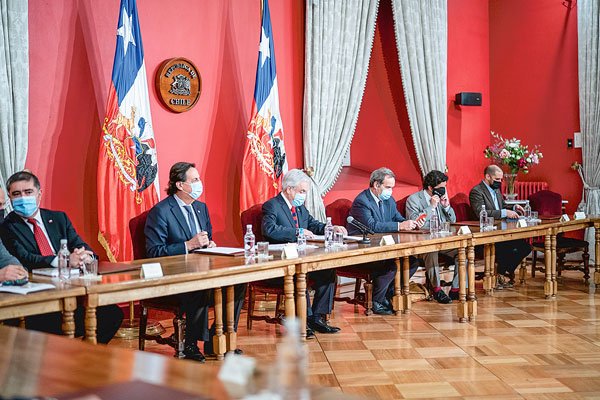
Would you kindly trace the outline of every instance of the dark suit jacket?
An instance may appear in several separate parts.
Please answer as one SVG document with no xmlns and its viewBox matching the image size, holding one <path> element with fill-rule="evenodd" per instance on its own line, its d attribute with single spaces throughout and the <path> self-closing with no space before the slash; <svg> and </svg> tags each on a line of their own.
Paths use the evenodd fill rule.
<svg viewBox="0 0 600 400">
<path fill-rule="evenodd" d="M 398 223 L 406 220 L 398 211 L 393 197 L 387 200 L 383 201 L 383 215 L 381 212 L 375 200 L 371 194 L 370 189 L 366 189 L 357 196 L 354 201 L 350 210 L 350 215 L 361 222 L 372 230 L 377 233 L 394 232 L 398 232 Z M 347 227 L 350 234 L 359 234 L 359 230 L 349 223 Z"/>
<path fill-rule="evenodd" d="M 284 199 L 282 193 L 264 203 L 262 209 L 263 213 L 262 226 L 262 233 L 265 239 L 272 243 L 287 243 L 297 241 L 296 233 L 296 229 L 290 209 Z M 325 224 L 313 218 L 304 206 L 298 206 L 296 210 L 299 228 L 307 229 L 316 234 L 321 236 L 324 232 Z"/>
<path fill-rule="evenodd" d="M 6 217 L 1 229 L 0 234 L 5 245 L 8 251 L 12 254 L 28 269 L 51 267 L 51 263 L 56 256 L 42 256 L 35 240 L 33 232 L 29 225 L 17 214 L 13 211 Z M 60 239 L 67 239 L 69 251 L 73 252 L 74 249 L 83 247 L 91 251 L 91 249 L 76 232 L 68 216 L 63 211 L 55 211 L 44 209 L 40 209 L 41 216 L 52 246 L 57 253 L 60 248 Z"/>
<path fill-rule="evenodd" d="M 500 190 L 495 190 L 496 195 L 500 209 L 495 208 L 493 197 L 486 186 L 483 181 L 471 189 L 469 197 L 471 207 L 474 215 L 479 216 L 481 210 L 481 206 L 484 205 L 488 216 L 492 217 L 495 219 L 501 219 L 501 209 L 510 209 L 510 205 L 506 205 L 500 192 Z"/>
<path fill-rule="evenodd" d="M 187 216 L 184 216 L 176 200 L 173 196 L 169 196 L 158 203 L 152 208 L 148 214 L 145 227 L 146 245 L 146 252 L 148 257 L 158 257 L 185 254 L 186 252 L 185 241 L 190 240 L 192 236 L 189 228 Z M 206 204 L 195 200 L 192 205 L 199 223 L 201 231 L 206 231 L 210 240 L 212 240 L 212 227 L 208 211 Z"/>
<path fill-rule="evenodd" d="M 15 257 L 10 254 L 1 241 L 0 242 L 0 270 L 8 265 L 20 265 L 20 263 Z"/>
</svg>

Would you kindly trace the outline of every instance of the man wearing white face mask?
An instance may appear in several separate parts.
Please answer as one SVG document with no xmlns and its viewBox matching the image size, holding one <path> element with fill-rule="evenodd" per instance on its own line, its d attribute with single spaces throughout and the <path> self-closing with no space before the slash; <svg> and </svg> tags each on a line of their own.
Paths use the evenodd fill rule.
<svg viewBox="0 0 600 400">
<path fill-rule="evenodd" d="M 376 233 L 382 233 L 403 231 L 415 229 L 418 225 L 414 220 L 405 219 L 397 210 L 395 201 L 392 195 L 392 190 L 395 185 L 395 175 L 389 168 L 379 168 L 371 173 L 369 188 L 360 193 L 354 200 L 350 211 L 350 215 L 367 226 Z M 373 266 L 372 270 L 373 298 L 373 313 L 383 315 L 390 315 L 394 312 L 390 301 L 396 269 L 394 262 L 389 260 L 368 264 Z M 411 276 L 418 267 L 418 261 L 411 256 Z M 348 225 L 350 234 L 359 234 L 359 230 L 354 225 Z"/>
<path fill-rule="evenodd" d="M 263 204 L 262 235 L 271 243 L 282 243 L 297 242 L 297 230 L 303 228 L 307 239 L 313 238 L 314 234 L 323 235 L 325 224 L 313 218 L 304 205 L 307 193 L 310 187 L 310 178 L 302 171 L 298 169 L 292 169 L 284 175 L 282 182 L 282 192 L 278 195 Z M 311 308 L 309 296 L 307 296 L 307 337 L 313 336 L 315 331 L 322 333 L 338 333 L 339 328 L 330 326 L 326 320 L 325 315 L 331 313 L 335 288 L 336 275 L 335 270 L 324 270 L 309 273 L 308 277 L 315 291 L 312 307 Z M 346 229 L 340 226 L 334 226 L 334 231 L 347 234 Z"/>
<path fill-rule="evenodd" d="M 206 204 L 198 200 L 203 192 L 203 187 L 198 170 L 193 163 L 183 162 L 178 162 L 171 167 L 169 174 L 169 183 L 166 191 L 169 196 L 158 203 L 150 210 L 145 224 L 146 252 L 148 257 L 158 257 L 187 254 L 196 249 L 217 246 L 212 239 L 212 226 Z M 199 349 L 197 342 L 201 340 L 206 342 L 204 346 L 205 353 L 212 353 L 211 339 L 214 334 L 214 326 L 208 331 L 208 310 L 210 302 L 210 291 L 197 291 L 178 295 L 186 315 L 185 347 L 184 352 L 186 358 L 197 361 L 204 362 L 205 358 Z M 235 327 L 236 331 L 245 293 L 245 285 L 235 285 Z M 237 353 L 242 352 L 236 348 Z"/>
</svg>

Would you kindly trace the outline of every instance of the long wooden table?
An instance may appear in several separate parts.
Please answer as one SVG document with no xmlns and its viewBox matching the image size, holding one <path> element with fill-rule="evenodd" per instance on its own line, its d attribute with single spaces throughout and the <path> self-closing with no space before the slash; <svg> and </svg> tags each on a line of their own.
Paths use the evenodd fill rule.
<svg viewBox="0 0 600 400">
<path fill-rule="evenodd" d="M 160 355 L 110 346 L 96 346 L 54 335 L 14 328 L 0 326 L 0 397 L 8 397 L 59 396 L 123 382 L 142 381 L 194 395 L 215 399 L 226 399 L 239 398 L 247 394 L 247 390 L 227 386 L 217 378 L 218 367 L 164 357 Z M 321 387 L 310 387 L 311 399 L 339 399 L 358 398 L 335 390 Z M 261 374 L 253 381 L 255 390 L 264 389 L 268 383 L 265 374 L 268 367 L 258 367 Z M 239 396 L 232 395 L 232 389 L 238 389 Z"/>
<path fill-rule="evenodd" d="M 474 246 L 482 244 L 486 249 L 486 268 L 484 287 L 490 294 L 493 287 L 494 242 L 539 236 L 546 236 L 546 297 L 556 296 L 556 234 L 593 226 L 600 227 L 600 219 L 590 218 L 563 223 L 546 222 L 537 225 L 519 228 L 510 223 L 503 225 L 500 230 L 489 232 L 477 232 L 479 228 L 473 228 L 474 232 L 468 235 L 432 236 L 428 234 L 400 233 L 392 234 L 396 244 L 388 246 L 378 246 L 380 234 L 372 238 L 372 244 L 367 246 L 350 243 L 346 250 L 309 249 L 297 259 L 283 260 L 275 253 L 274 260 L 265 262 L 249 262 L 239 257 L 214 256 L 194 254 L 135 261 L 123 264 L 124 271 L 103 275 L 101 281 L 92 281 L 76 278 L 63 285 L 63 289 L 24 296 L 0 296 L 0 319 L 43 313 L 51 311 L 66 311 L 68 324 L 65 328 L 65 333 L 72 334 L 74 328 L 70 324 L 76 296 L 85 296 L 86 308 L 86 339 L 92 343 L 96 342 L 96 308 L 100 306 L 212 288 L 215 292 L 215 320 L 216 326 L 215 351 L 221 358 L 226 349 L 235 349 L 236 337 L 233 327 L 233 285 L 280 277 L 284 277 L 285 306 L 287 318 L 298 314 L 303 321 L 306 317 L 306 273 L 313 271 L 381 260 L 394 259 L 398 271 L 396 275 L 394 305 L 395 309 L 405 313 L 410 311 L 408 256 L 457 248 L 460 286 L 460 299 L 457 306 L 459 321 L 476 318 L 477 312 L 474 277 Z M 148 262 L 161 262 L 164 277 L 152 279 L 141 279 L 139 265 Z M 222 303 L 223 293 L 224 287 L 229 319 L 224 330 Z M 596 259 L 600 259 L 600 231 L 596 229 Z M 600 263 L 596 263 L 595 282 L 600 285 Z M 22 312 L 8 311 L 17 309 L 24 305 Z M 469 282 L 467 295 L 466 280 L 468 275 Z M 294 275 L 296 279 L 296 287 L 294 291 Z M 466 275 L 466 264 L 470 271 Z M 69 299 L 67 307 L 64 299 Z M 33 277 L 34 281 L 42 278 Z"/>
</svg>

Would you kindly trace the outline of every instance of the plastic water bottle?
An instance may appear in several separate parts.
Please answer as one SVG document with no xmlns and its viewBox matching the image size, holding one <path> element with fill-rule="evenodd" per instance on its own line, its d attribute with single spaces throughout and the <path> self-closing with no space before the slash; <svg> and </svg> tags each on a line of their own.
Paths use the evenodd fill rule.
<svg viewBox="0 0 600 400">
<path fill-rule="evenodd" d="M 281 399 L 292 400 L 310 400 L 307 381 L 308 362 L 307 361 L 307 351 L 300 339 L 300 326 L 299 321 L 295 318 L 285 319 L 286 332 L 278 349 L 277 356 L 277 378 L 274 383 L 274 391 L 278 393 Z"/>
<path fill-rule="evenodd" d="M 255 255 L 255 236 L 253 233 L 252 229 L 252 225 L 248 224 L 246 227 L 246 233 L 244 237 L 244 254 L 246 258 L 253 258 Z"/>
<path fill-rule="evenodd" d="M 528 199 L 524 208 L 524 217 L 528 220 L 532 219 L 531 218 L 531 212 L 532 210 Z"/>
<path fill-rule="evenodd" d="M 68 250 L 67 241 L 66 239 L 61 239 L 60 244 L 60 249 L 58 253 L 58 264 L 59 280 L 66 281 L 70 279 L 70 251 Z"/>
<path fill-rule="evenodd" d="M 485 205 L 482 205 L 481 210 L 479 215 L 480 227 L 480 231 L 483 232 L 486 230 L 487 218 L 487 213 L 485 207 Z"/>
<path fill-rule="evenodd" d="M 329 249 L 333 247 L 333 226 L 331 221 L 331 217 L 327 217 L 327 220 L 326 225 L 324 229 L 324 236 L 325 242 L 324 240 L 325 248 Z"/>
<path fill-rule="evenodd" d="M 440 223 L 439 218 L 437 212 L 437 208 L 433 208 L 432 211 L 430 218 L 429 224 L 430 228 L 430 233 L 431 235 L 435 235 L 439 233 L 440 229 Z"/>
<path fill-rule="evenodd" d="M 306 239 L 305 235 L 304 230 L 303 228 L 299 228 L 297 238 L 297 245 L 298 251 L 302 251 L 306 249 Z"/>
</svg>

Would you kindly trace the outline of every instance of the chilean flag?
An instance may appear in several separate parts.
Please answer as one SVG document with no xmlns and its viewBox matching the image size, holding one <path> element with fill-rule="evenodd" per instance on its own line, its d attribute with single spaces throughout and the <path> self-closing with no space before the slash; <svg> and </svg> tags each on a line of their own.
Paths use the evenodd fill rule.
<svg viewBox="0 0 600 400">
<path fill-rule="evenodd" d="M 288 170 L 284 142 L 283 127 L 279 107 L 279 103 L 274 46 L 268 0 L 264 0 L 263 4 L 261 33 L 252 114 L 246 134 L 246 139 L 240 193 L 240 208 L 242 212 L 256 204 L 261 203 L 278 194 L 281 189 L 281 177 Z"/>
<path fill-rule="evenodd" d="M 151 208 L 159 199 L 158 167 L 155 141 L 150 109 L 145 62 L 137 10 L 135 0 L 121 0 L 117 32 L 116 48 L 105 116 L 100 137 L 100 148 L 98 166 L 98 213 L 99 231 L 98 238 L 106 251 L 110 261 L 132 260 L 133 256 L 131 241 L 128 226 L 130 219 Z"/>
</svg>

